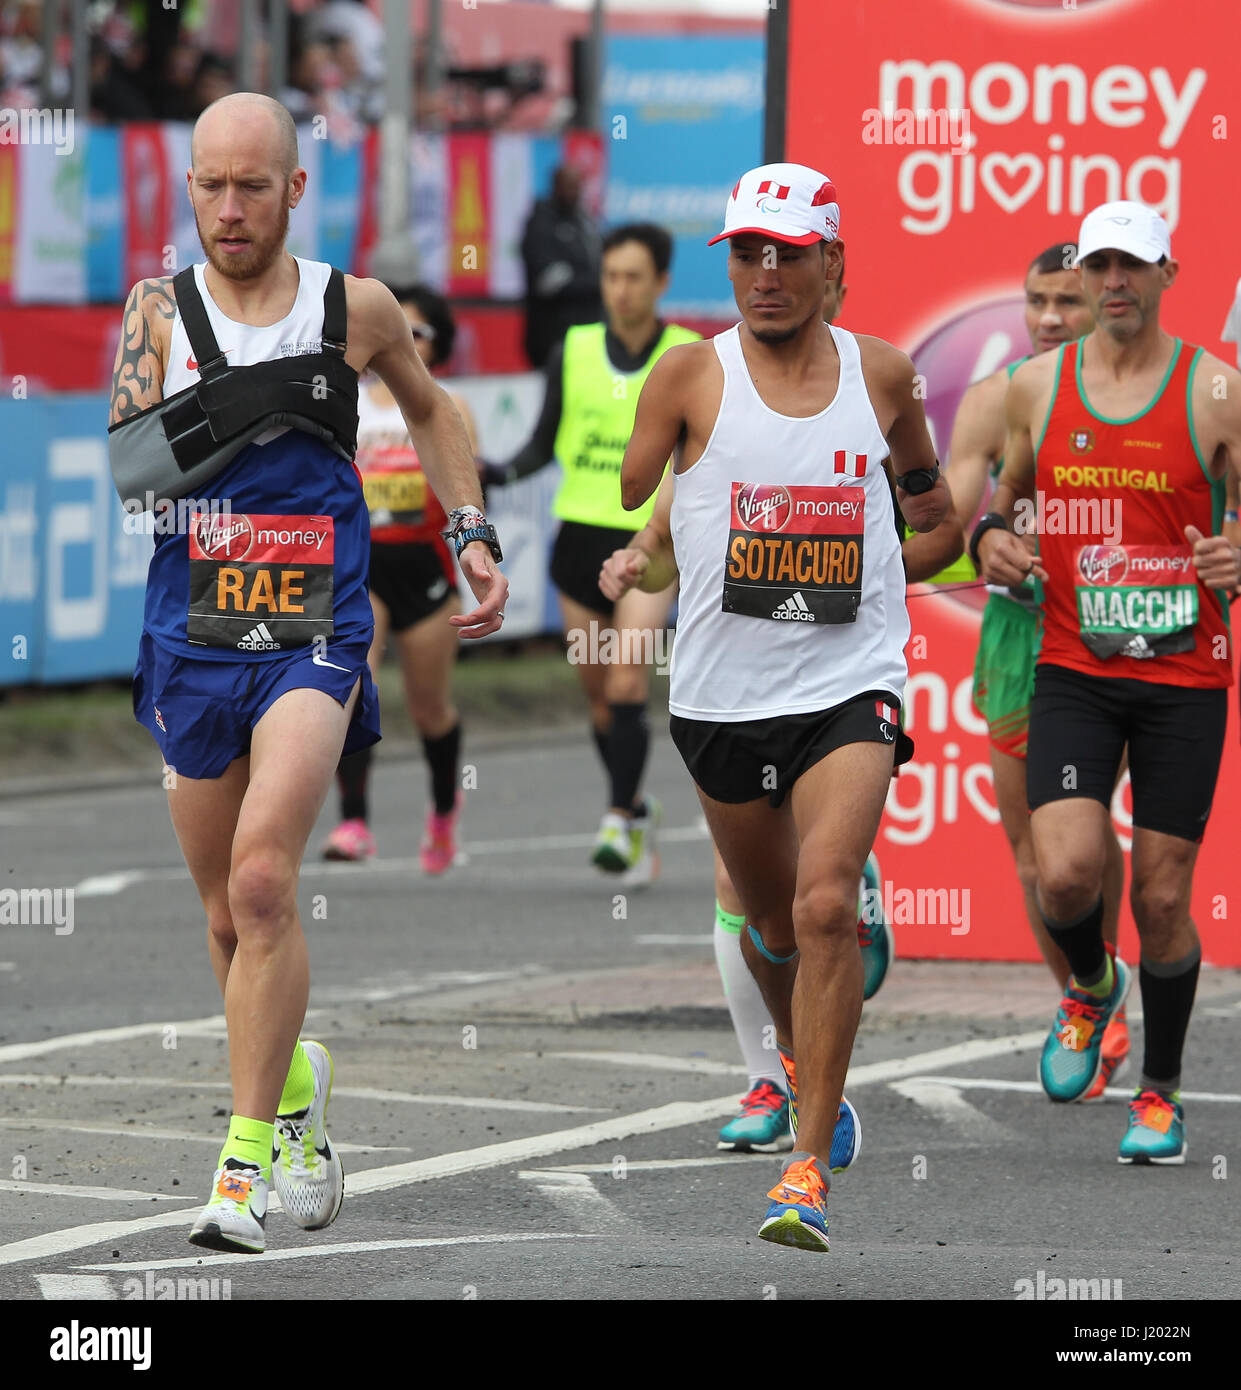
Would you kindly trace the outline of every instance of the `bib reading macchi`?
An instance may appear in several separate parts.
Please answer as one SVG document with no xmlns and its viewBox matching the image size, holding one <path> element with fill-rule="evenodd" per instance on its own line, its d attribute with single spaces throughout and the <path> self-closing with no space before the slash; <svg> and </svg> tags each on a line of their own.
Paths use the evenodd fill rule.
<svg viewBox="0 0 1241 1390">
<path fill-rule="evenodd" d="M 186 628 L 189 641 L 245 652 L 282 650 L 333 636 L 334 523 L 329 516 L 229 515 L 196 517 L 189 536 L 189 603 Z"/>
<path fill-rule="evenodd" d="M 1040 558 L 1046 573 L 1043 635 L 1039 661 L 1091 675 L 1114 676 L 1189 687 L 1220 687 L 1232 684 L 1231 640 L 1220 595 L 1200 584 L 1184 529 L 1192 525 L 1206 537 L 1218 532 L 1223 508 L 1223 483 L 1211 478 L 1188 416 L 1194 370 L 1202 351 L 1176 340 L 1164 379 L 1144 408 L 1124 420 L 1105 417 L 1092 407 L 1082 384 L 1082 353 L 1090 351 L 1090 338 L 1061 347 L 1049 410 L 1035 449 Z"/>
<path fill-rule="evenodd" d="M 797 418 L 776 412 L 760 397 L 747 368 L 738 327 L 713 339 L 724 377 L 720 408 L 705 451 L 690 468 L 676 475 L 671 527 L 680 576 L 679 613 L 671 669 L 670 712 L 685 718 L 730 722 L 823 711 L 869 691 L 890 692 L 892 707 L 902 700 L 906 675 L 903 649 L 910 633 L 900 543 L 885 466 L 889 451 L 867 392 L 857 340 L 845 330 L 829 329 L 840 362 L 836 394 L 815 414 Z"/>
<path fill-rule="evenodd" d="M 861 598 L 866 493 L 863 488 L 732 483 L 732 510 L 722 602 L 723 611 L 779 621 L 833 623 L 854 623 Z"/>
<path fill-rule="evenodd" d="M 1092 545 L 1079 548 L 1076 558 L 1076 599 L 1082 640 L 1091 652 L 1105 660 L 1118 654 L 1138 659 L 1193 650 L 1199 607 L 1191 547 L 1123 546 Z"/>
</svg>

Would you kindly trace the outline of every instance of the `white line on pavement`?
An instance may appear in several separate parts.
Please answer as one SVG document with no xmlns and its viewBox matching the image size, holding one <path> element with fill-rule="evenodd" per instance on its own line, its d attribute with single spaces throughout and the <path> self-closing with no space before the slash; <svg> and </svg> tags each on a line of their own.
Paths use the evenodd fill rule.
<svg viewBox="0 0 1241 1390">
<path fill-rule="evenodd" d="M 714 938 L 710 935 L 647 934 L 634 937 L 633 940 L 635 945 L 714 945 Z"/>
<path fill-rule="evenodd" d="M 1031 1094 L 1043 1094 L 1043 1087 L 1039 1081 L 1013 1081 L 1000 1079 L 970 1078 L 947 1076 L 926 1076 L 918 1079 L 960 1089 L 986 1089 Z M 1182 1091 L 1181 1096 L 1183 1102 L 1232 1103 L 1241 1103 L 1241 1094 L 1221 1093 L 1205 1093 Z M 1105 1090 L 1105 1095 L 1122 1099 L 1130 1099 L 1134 1088 L 1112 1087 Z"/>
<path fill-rule="evenodd" d="M 595 1051 L 559 1051 L 543 1054 L 548 1057 L 559 1059 L 595 1062 L 629 1068 L 674 1071 L 704 1075 L 746 1075 L 745 1065 L 718 1062 L 702 1058 L 670 1056 L 650 1053 Z"/>
<path fill-rule="evenodd" d="M 710 1156 L 672 1159 L 624 1160 L 623 1171 L 627 1173 L 637 1170 L 658 1170 L 713 1166 L 738 1165 L 745 1162 L 765 1161 L 769 1163 L 781 1161 L 781 1154 L 760 1154 L 740 1152 L 731 1152 Z M 555 1165 L 531 1171 L 538 1173 L 577 1173 L 582 1174 L 599 1173 L 616 1174 L 618 1164 L 614 1163 Z"/>
<path fill-rule="evenodd" d="M 220 1133 L 205 1134 L 140 1126 L 109 1126 L 55 1117 L 0 1117 L 0 1128 L 12 1130 L 42 1130 L 78 1132 L 156 1141 L 195 1142 L 220 1145 Z M 390 1152 L 409 1151 L 410 1146 L 359 1145 L 337 1142 L 336 1147 L 343 1152 Z"/>
<path fill-rule="evenodd" d="M 1046 1030 L 986 1039 L 976 1039 L 904 1058 L 899 1058 L 851 1067 L 845 1082 L 849 1087 L 923 1073 L 932 1068 L 1027 1051 L 1042 1045 L 1046 1037 Z"/>
<path fill-rule="evenodd" d="M 51 1184 L 10 1180 L 0 1180 L 0 1191 L 22 1192 L 37 1195 L 57 1195 L 101 1200 L 134 1201 L 169 1200 L 185 1201 L 184 1194 L 168 1194 L 150 1191 L 130 1190 L 67 1184 Z"/>
<path fill-rule="evenodd" d="M 59 1035 L 38 1041 L 0 1046 L 0 1063 L 21 1060 L 71 1048 L 85 1048 L 147 1036 L 162 1035 L 169 1029 L 175 1030 L 175 1036 L 201 1036 L 226 1028 L 226 1021 L 223 1015 L 195 1019 L 124 1026 L 78 1033 Z"/>
<path fill-rule="evenodd" d="M 42 1296 L 46 1300 L 103 1301 L 115 1301 L 119 1298 L 108 1278 L 95 1275 L 35 1274 Z"/>
<path fill-rule="evenodd" d="M 609 1199 L 598 1190 L 589 1176 L 579 1172 L 559 1171 L 520 1171 L 517 1175 L 519 1179 L 532 1182 L 537 1192 L 548 1199 L 576 1229 L 588 1233 L 604 1233 L 622 1230 L 633 1225 Z"/>
<path fill-rule="evenodd" d="M 889 1082 L 891 1089 L 913 1101 L 941 1121 L 949 1124 L 978 1142 L 993 1143 L 1018 1137 L 1014 1132 L 980 1111 L 962 1096 L 958 1088 L 922 1076 Z"/>
<path fill-rule="evenodd" d="M 480 1244 L 493 1244 L 602 1238 L 598 1234 L 564 1233 L 524 1233 L 512 1233 L 424 1238 L 411 1238 L 363 1242 L 336 1243 L 271 1251 L 256 1255 L 213 1252 L 203 1256 L 157 1261 L 114 1262 L 76 1266 L 80 1270 L 137 1271 L 184 1268 L 192 1268 L 205 1271 L 220 1265 L 233 1263 L 249 1265 L 306 1258 L 322 1258 L 340 1254 L 353 1254 L 405 1249 Z"/>
</svg>

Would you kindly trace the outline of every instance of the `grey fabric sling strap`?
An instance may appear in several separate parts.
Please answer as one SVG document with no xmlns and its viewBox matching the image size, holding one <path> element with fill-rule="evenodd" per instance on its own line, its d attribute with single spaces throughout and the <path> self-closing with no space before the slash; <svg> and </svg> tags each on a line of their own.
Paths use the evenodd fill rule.
<svg viewBox="0 0 1241 1390">
<path fill-rule="evenodd" d="M 268 429 L 284 426 L 298 428 L 326 442 L 348 461 L 356 454 L 358 373 L 346 363 L 347 311 L 343 272 L 333 267 L 324 294 L 324 322 L 320 352 L 231 368 L 219 348 L 191 268 L 181 271 L 172 281 L 177 305 L 199 368 L 200 382 L 109 427 L 109 458 L 114 484 L 128 512 L 146 511 L 194 495 L 220 473 L 246 445 Z"/>
</svg>

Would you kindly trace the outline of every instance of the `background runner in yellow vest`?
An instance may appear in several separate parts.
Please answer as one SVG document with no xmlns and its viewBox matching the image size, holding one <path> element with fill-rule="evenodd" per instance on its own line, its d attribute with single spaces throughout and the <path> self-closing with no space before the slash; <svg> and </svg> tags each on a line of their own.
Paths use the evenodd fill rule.
<svg viewBox="0 0 1241 1390">
<path fill-rule="evenodd" d="M 987 723 L 997 809 L 1016 864 L 1026 915 L 1040 950 L 1063 994 L 1070 971 L 1065 956 L 1046 931 L 1037 904 L 1035 863 L 1026 791 L 1029 709 L 1042 630 L 1037 582 L 1032 578 L 1018 590 L 992 589 L 984 610 L 975 669 L 974 701 Z M 1024 357 L 971 385 L 962 398 L 954 424 L 948 466 L 955 508 L 968 535 L 985 496 L 1002 469 L 1006 429 L 1004 405 L 1009 379 Z M 1053 351 L 1089 332 L 1095 326 L 1075 268 L 1076 243 L 1066 242 L 1051 245 L 1031 262 L 1025 277 L 1025 321 L 1033 355 Z M 1123 851 L 1109 823 L 1103 891 L 1105 943 L 1114 956 L 1125 871 Z M 1098 1076 L 1083 1100 L 1102 1100 L 1106 1086 L 1123 1067 L 1130 1047 L 1124 1007 L 1109 1022 L 1102 1045 L 1103 1060 Z M 972 562 L 964 556 L 969 578 L 976 576 Z"/>
<path fill-rule="evenodd" d="M 593 736 L 608 779 L 607 805 L 592 857 L 600 870 L 627 874 L 630 882 L 648 882 L 659 869 L 653 836 L 659 820 L 658 802 L 639 793 L 650 744 L 646 716 L 650 662 L 655 654 L 657 634 L 664 634 L 675 585 L 656 595 L 632 591 L 615 605 L 598 588 L 601 563 L 650 517 L 654 499 L 638 514 L 623 510 L 619 484 L 621 462 L 632 431 L 638 397 L 651 368 L 669 347 L 699 339 L 697 332 L 660 320 L 656 306 L 667 288 L 672 245 L 668 232 L 652 223 L 620 226 L 604 237 L 601 286 L 607 322 L 570 328 L 563 344 L 549 357 L 545 402 L 532 438 L 506 467 L 487 469 L 488 484 L 512 482 L 558 459 L 565 474 L 552 507 L 561 524 L 553 549 L 550 575 L 558 591 L 565 635 L 589 703 Z"/>
</svg>

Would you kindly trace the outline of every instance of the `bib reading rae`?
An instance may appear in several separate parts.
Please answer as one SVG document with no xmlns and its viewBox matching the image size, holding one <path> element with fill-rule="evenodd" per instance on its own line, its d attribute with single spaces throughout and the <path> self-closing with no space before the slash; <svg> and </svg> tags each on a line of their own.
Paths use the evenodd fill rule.
<svg viewBox="0 0 1241 1390">
<path fill-rule="evenodd" d="M 186 631 L 188 642 L 240 651 L 279 651 L 333 636 L 334 524 L 331 517 L 245 514 L 196 514 L 189 535 L 189 602 Z"/>
<path fill-rule="evenodd" d="M 1082 642 L 1103 661 L 1117 655 L 1140 659 L 1194 650 L 1194 630 L 1199 618 L 1198 591 L 1190 546 L 1120 545 L 1089 545 L 1078 548 L 1075 557 L 1075 592 Z"/>
<path fill-rule="evenodd" d="M 722 606 L 725 612 L 777 621 L 836 624 L 854 623 L 861 602 L 866 492 L 862 486 L 774 485 L 733 481 L 731 491 L 731 519 L 727 546 Z"/>
</svg>

